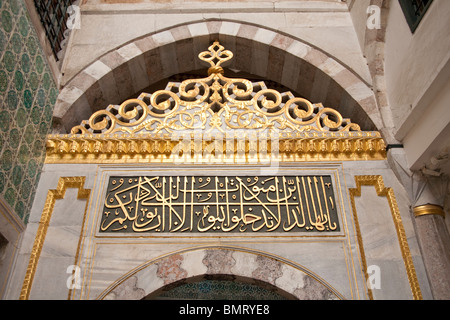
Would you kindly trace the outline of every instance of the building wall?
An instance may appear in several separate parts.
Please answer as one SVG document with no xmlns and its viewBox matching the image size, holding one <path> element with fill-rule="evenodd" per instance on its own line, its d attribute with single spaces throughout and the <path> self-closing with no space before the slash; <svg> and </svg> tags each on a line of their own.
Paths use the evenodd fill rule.
<svg viewBox="0 0 450 320">
<path fill-rule="evenodd" d="M 208 233 L 188 232 L 101 233 L 100 228 L 108 181 L 111 176 L 131 177 L 136 176 L 192 175 L 197 176 L 242 174 L 251 177 L 262 169 L 248 165 L 178 165 L 175 172 L 172 164 L 134 165 L 123 166 L 119 164 L 46 164 L 23 245 L 17 258 L 16 267 L 7 296 L 11 300 L 23 295 L 30 299 L 141 299 L 178 281 L 186 283 L 203 276 L 226 275 L 234 279 L 244 278 L 278 287 L 298 299 L 339 299 L 360 300 L 371 299 L 363 269 L 369 266 L 380 267 L 379 279 L 371 291 L 373 299 L 432 299 L 430 289 L 410 214 L 407 196 L 385 160 L 375 161 L 349 161 L 329 163 L 282 163 L 276 175 L 331 175 L 336 198 L 335 205 L 338 211 L 340 231 L 335 233 L 311 231 L 304 233 L 283 232 L 280 228 L 273 232 L 225 233 L 214 231 Z M 377 184 L 359 185 L 355 179 L 368 173 L 379 175 Z M 68 286 L 73 265 L 78 267 L 79 287 Z M 48 230 L 42 231 L 42 225 L 48 225 Z"/>
<path fill-rule="evenodd" d="M 396 126 L 393 132 L 399 140 L 404 142 L 409 164 L 413 170 L 418 170 L 429 164 L 430 158 L 439 156 L 441 152 L 448 154 L 449 141 L 448 134 L 449 113 L 442 111 L 449 106 L 450 101 L 446 92 L 449 85 L 450 55 L 450 35 L 448 31 L 450 24 L 448 18 L 450 11 L 450 2 L 437 0 L 432 3 L 415 32 L 411 33 L 402 12 L 398 1 L 392 1 L 387 25 L 385 58 L 386 68 L 386 87 Z M 422 132 L 421 137 L 418 132 Z"/>
<path fill-rule="evenodd" d="M 433 25 L 426 17 L 414 36 L 410 35 L 397 1 L 391 1 L 386 41 L 381 60 L 367 60 L 367 43 L 365 25 L 367 14 L 365 7 L 375 1 L 353 1 L 350 13 L 346 3 L 338 0 L 318 1 L 184 1 L 165 2 L 144 0 L 139 1 L 83 0 L 81 28 L 72 31 L 58 82 L 63 86 L 82 73 L 86 67 L 138 38 L 153 34 L 164 45 L 164 30 L 201 21 L 242 21 L 258 30 L 271 30 L 288 35 L 328 54 L 349 70 L 367 87 L 372 87 L 376 74 L 368 63 L 375 61 L 385 63 L 382 75 L 386 82 L 385 87 L 377 81 L 375 89 L 384 89 L 389 103 L 384 104 L 383 97 L 378 95 L 378 108 L 388 106 L 382 112 L 384 125 L 408 148 L 408 132 L 424 109 L 426 93 L 441 92 L 429 123 L 433 122 L 447 105 L 448 95 L 444 94 L 445 77 L 441 78 L 447 62 L 448 47 L 437 45 L 443 41 L 448 44 L 448 33 L 435 37 L 426 37 L 434 32 L 444 32 L 450 6 L 436 0 L 427 16 L 438 17 Z M 18 0 L 0 1 L 1 21 L 0 120 L 0 191 L 4 201 L 25 224 L 30 220 L 10 283 L 8 298 L 15 299 L 19 296 L 33 248 L 39 232 L 40 221 L 48 191 L 55 188 L 63 174 L 87 177 L 87 184 L 78 186 L 92 189 L 98 202 L 102 190 L 98 178 L 105 168 L 92 165 L 84 170 L 75 165 L 64 167 L 47 165 L 42 180 L 40 172 L 45 151 L 45 136 L 51 126 L 53 110 L 58 93 L 50 68 L 23 3 Z M 129 250 L 132 239 L 116 246 L 127 258 L 115 256 L 114 239 L 101 242 L 94 236 L 88 239 L 93 247 L 79 246 L 85 226 L 95 235 L 95 225 L 99 212 L 94 208 L 86 209 L 87 199 L 77 199 L 76 190 L 69 190 L 64 202 L 58 202 L 55 210 L 57 219 L 53 221 L 39 261 L 31 298 L 95 298 L 106 292 L 115 296 L 121 292 L 105 291 L 111 284 L 117 284 L 127 272 L 173 250 L 190 250 L 191 244 L 168 242 L 166 252 L 146 239 L 137 240 L 149 255 L 143 258 L 136 250 Z M 382 266 L 388 285 L 381 291 L 375 291 L 375 299 L 411 298 L 413 289 L 400 248 L 390 251 L 392 239 L 396 240 L 388 204 L 370 189 L 364 187 L 362 199 L 356 200 L 368 262 Z M 354 177 L 369 174 L 380 174 L 396 194 L 423 297 L 427 299 L 432 297 L 409 209 L 411 199 L 390 168 L 387 161 L 375 163 L 355 163 L 333 164 L 342 167 L 344 197 L 348 197 L 348 190 L 355 187 Z M 291 249 L 281 253 L 271 242 L 247 243 L 246 250 L 259 250 L 271 255 L 281 254 L 313 271 L 347 299 L 366 299 L 362 265 L 352 265 L 351 273 L 355 282 L 342 283 L 342 274 L 334 272 L 328 258 L 303 260 L 296 252 L 299 243 L 304 246 L 304 254 L 310 254 L 321 245 L 294 240 Z M 91 294 L 82 291 L 73 296 L 66 286 L 67 266 L 81 264 L 86 282 L 82 284 Z M 346 254 L 364 257 L 357 249 L 361 246 L 350 228 L 344 239 L 343 251 L 333 257 L 349 275 Z M 445 120 L 442 129 L 429 139 L 423 139 L 417 152 L 417 144 L 408 155 L 420 158 L 430 141 L 444 132 Z M 343 200 L 343 216 L 352 221 L 350 198 Z M 373 232 L 375 223 L 380 230 L 390 229 L 392 233 L 383 238 Z M 204 266 L 198 263 L 185 271 L 194 277 Z M 214 240 L 218 248 L 240 242 Z M 289 272 L 282 271 L 278 285 L 286 284 Z M 372 208 L 383 208 L 384 220 L 372 219 L 380 214 Z M 28 218 L 36 189 L 39 193 L 33 208 L 33 216 Z M 413 63 L 425 55 L 430 58 L 422 65 Z M 189 29 L 193 38 L 202 32 L 194 27 Z M 244 268 L 233 270 L 235 275 L 245 274 L 248 270 Z M 239 30 L 227 30 L 226 37 L 233 37 Z M 81 219 L 85 214 L 94 219 L 87 224 Z M 143 288 L 147 291 L 155 284 L 144 283 Z M 247 36 L 258 41 L 258 32 Z M 99 244 L 98 256 L 91 250 Z M 439 48 L 428 55 L 427 48 Z M 432 85 L 435 90 L 419 90 Z M 163 275 L 154 281 L 165 281 Z M 222 27 L 237 25 L 224 23 Z M 256 61 L 253 67 L 262 67 Z M 272 34 L 266 31 L 261 36 Z M 108 101 L 115 104 L 123 101 Z M 99 110 L 107 105 L 98 105 Z"/>
<path fill-rule="evenodd" d="M 411 33 L 398 1 L 391 1 L 386 33 L 385 61 L 386 67 L 386 81 L 389 98 L 397 123 L 401 124 L 418 105 L 419 101 L 447 62 L 450 56 L 450 38 L 448 17 L 450 13 L 450 2 L 437 0 L 433 2 L 415 32 Z"/>
</svg>

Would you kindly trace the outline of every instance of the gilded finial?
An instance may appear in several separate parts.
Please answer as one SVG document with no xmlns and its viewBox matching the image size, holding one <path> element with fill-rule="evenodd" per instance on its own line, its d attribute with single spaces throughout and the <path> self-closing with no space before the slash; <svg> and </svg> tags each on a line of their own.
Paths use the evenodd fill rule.
<svg viewBox="0 0 450 320">
<path fill-rule="evenodd" d="M 228 50 L 224 50 L 225 48 L 219 44 L 219 41 L 215 41 L 208 49 L 210 51 L 205 51 L 200 53 L 198 57 L 201 60 L 208 62 L 212 66 L 208 70 L 208 75 L 215 73 L 219 73 L 223 74 L 224 72 L 221 66 L 222 63 L 229 60 L 233 58 L 233 53 Z"/>
</svg>

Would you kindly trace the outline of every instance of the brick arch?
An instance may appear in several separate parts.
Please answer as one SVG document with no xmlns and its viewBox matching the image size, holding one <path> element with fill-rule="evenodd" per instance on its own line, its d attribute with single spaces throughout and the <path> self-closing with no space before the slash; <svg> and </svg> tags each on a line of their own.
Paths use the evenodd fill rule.
<svg viewBox="0 0 450 320">
<path fill-rule="evenodd" d="M 251 279 L 254 284 L 267 284 L 268 287 L 277 288 L 282 292 L 294 298 L 307 300 L 330 299 L 345 299 L 339 292 L 318 276 L 301 266 L 266 253 L 258 252 L 243 248 L 212 246 L 210 247 L 196 248 L 166 255 L 143 264 L 118 279 L 96 298 L 99 299 L 113 300 L 140 299 L 152 296 L 163 288 L 185 283 L 194 279 L 202 279 L 215 275 L 227 279 Z"/>
<path fill-rule="evenodd" d="M 205 67 L 197 57 L 198 53 L 206 50 L 213 40 L 219 40 L 224 47 L 234 52 L 234 57 L 228 67 L 246 72 L 277 82 L 293 90 L 314 103 L 322 103 L 327 107 L 335 108 L 344 116 L 359 124 L 365 131 L 380 130 L 383 126 L 375 96 L 370 86 L 366 83 L 351 70 L 328 54 L 288 35 L 259 26 L 233 21 L 211 20 L 184 24 L 136 39 L 107 53 L 92 63 L 71 79 L 61 91 L 54 109 L 54 131 L 61 133 L 69 132 L 72 127 L 89 118 L 92 113 L 111 104 L 119 104 L 152 84 L 174 75 L 200 69 Z"/>
</svg>

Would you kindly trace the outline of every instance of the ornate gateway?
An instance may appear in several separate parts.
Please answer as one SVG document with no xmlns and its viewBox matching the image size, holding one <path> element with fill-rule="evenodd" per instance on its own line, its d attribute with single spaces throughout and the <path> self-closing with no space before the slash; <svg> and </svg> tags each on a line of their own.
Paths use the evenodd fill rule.
<svg viewBox="0 0 450 320">
<path fill-rule="evenodd" d="M 39 289 L 47 285 L 46 279 L 58 276 L 64 280 L 53 281 L 51 294 L 76 299 L 152 298 L 169 287 L 217 275 L 269 284 L 294 298 L 347 299 L 389 298 L 390 292 L 396 292 L 396 298 L 422 298 L 418 282 L 409 245 L 412 228 L 403 228 L 402 219 L 409 219 L 408 202 L 397 203 L 392 188 L 384 186 L 384 177 L 390 186 L 397 183 L 387 163 L 385 143 L 378 131 L 365 131 L 335 110 L 267 87 L 265 83 L 225 77 L 223 66 L 234 55 L 215 41 L 199 58 L 209 64 L 208 77 L 168 83 L 165 90 L 148 93 L 96 112 L 89 119 L 74 127 L 69 134 L 53 134 L 48 136 L 46 161 L 30 223 L 35 238 L 21 292 L 21 299 L 43 297 Z M 383 285 L 389 290 L 376 292 L 369 284 L 369 267 L 376 265 L 395 272 L 383 272 Z M 65 286 L 67 263 L 79 282 Z M 389 289 L 393 282 L 401 284 L 401 291 Z"/>
</svg>

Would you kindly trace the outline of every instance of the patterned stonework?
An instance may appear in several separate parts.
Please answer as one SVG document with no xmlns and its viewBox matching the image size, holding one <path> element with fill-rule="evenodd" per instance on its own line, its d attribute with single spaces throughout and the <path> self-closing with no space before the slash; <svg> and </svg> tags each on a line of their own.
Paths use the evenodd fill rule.
<svg viewBox="0 0 450 320">
<path fill-rule="evenodd" d="M 181 264 L 183 261 L 183 256 L 176 254 L 168 257 L 156 263 L 158 267 L 157 276 L 164 280 L 164 284 L 169 284 L 182 279 L 186 278 L 187 274 L 185 270 L 181 268 Z"/>
<path fill-rule="evenodd" d="M 113 290 L 108 289 L 97 298 L 100 299 L 160 299 L 171 298 L 206 299 L 294 299 L 316 300 L 343 299 L 339 293 L 333 291 L 322 282 L 305 273 L 300 267 L 293 267 L 275 259 L 258 253 L 234 250 L 230 248 L 215 247 L 189 251 L 175 254 L 148 263 L 126 279 L 122 279 L 110 286 Z M 152 278 L 160 280 L 157 281 L 148 281 Z M 142 282 L 142 287 L 136 285 Z M 156 268 L 151 267 L 156 264 Z"/>
<path fill-rule="evenodd" d="M 137 287 L 137 278 L 135 277 L 130 277 L 130 278 L 123 282 L 122 285 L 117 288 L 113 293 L 114 299 L 119 300 L 136 300 L 140 299 L 144 296 L 145 292 L 143 289 Z"/>
<path fill-rule="evenodd" d="M 205 257 L 202 262 L 208 268 L 206 274 L 231 274 L 231 269 L 236 263 L 232 255 L 232 251 L 226 250 L 207 250 Z"/>
<path fill-rule="evenodd" d="M 336 298 L 329 289 L 322 285 L 318 282 L 314 280 L 310 277 L 304 277 L 304 284 L 303 288 L 298 288 L 294 291 L 294 295 L 300 300 L 335 300 Z"/>
<path fill-rule="evenodd" d="M 27 223 L 45 154 L 45 140 L 51 126 L 53 109 L 58 93 L 35 32 L 31 24 L 24 2 L 20 0 L 0 1 L 0 148 L 0 193 L 8 204 L 25 223 Z"/>
<path fill-rule="evenodd" d="M 253 271 L 252 276 L 256 279 L 268 282 L 272 284 L 275 284 L 276 279 L 282 276 L 283 272 L 282 271 L 282 264 L 278 261 L 262 256 L 257 256 L 256 261 L 258 267 Z"/>
</svg>

